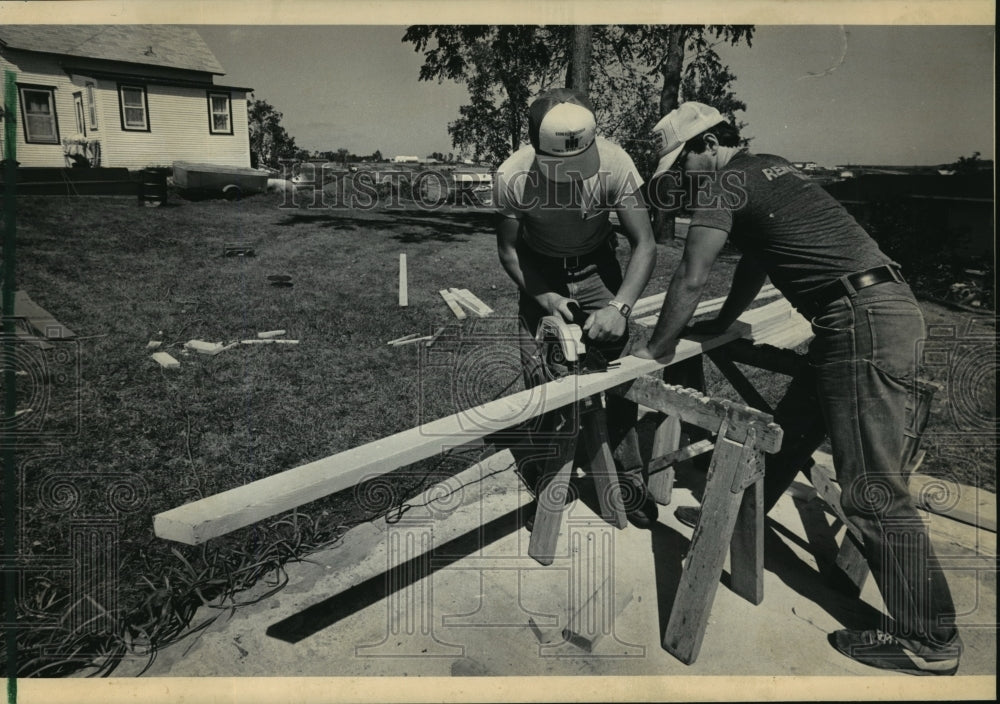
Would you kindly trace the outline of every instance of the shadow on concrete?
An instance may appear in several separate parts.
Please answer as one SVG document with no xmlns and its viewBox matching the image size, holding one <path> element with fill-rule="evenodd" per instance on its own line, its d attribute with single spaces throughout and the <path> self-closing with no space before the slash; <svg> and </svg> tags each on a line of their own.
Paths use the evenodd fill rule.
<svg viewBox="0 0 1000 704">
<path fill-rule="evenodd" d="M 438 547 L 425 554 L 416 557 L 345 590 L 269 627 L 266 632 L 268 636 L 293 644 L 337 623 L 345 617 L 379 602 L 391 594 L 402 590 L 441 569 L 447 567 L 520 529 L 519 511 L 512 511 Z"/>
<path fill-rule="evenodd" d="M 856 597 L 846 594 L 833 586 L 823 571 L 816 571 L 798 557 L 785 540 L 793 542 L 810 551 L 814 548 L 797 536 L 789 529 L 772 519 L 766 519 L 765 544 L 765 569 L 775 574 L 789 587 L 808 600 L 814 603 L 847 628 L 871 628 L 882 627 L 883 612 Z"/>
<path fill-rule="evenodd" d="M 651 543 L 654 562 L 654 574 L 658 607 L 659 629 L 661 636 L 666 632 L 670 614 L 679 586 L 683 568 L 683 562 L 692 542 L 678 531 L 661 523 L 652 528 Z"/>
</svg>

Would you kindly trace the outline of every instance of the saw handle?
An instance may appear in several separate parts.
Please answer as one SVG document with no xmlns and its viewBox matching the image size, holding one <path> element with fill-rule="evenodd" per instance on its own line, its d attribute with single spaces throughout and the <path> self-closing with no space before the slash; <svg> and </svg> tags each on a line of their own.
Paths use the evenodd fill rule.
<svg viewBox="0 0 1000 704">
<path fill-rule="evenodd" d="M 580 305 L 576 301 L 572 301 L 566 305 L 573 317 L 572 322 L 582 328 L 589 316 L 584 313 Z"/>
</svg>

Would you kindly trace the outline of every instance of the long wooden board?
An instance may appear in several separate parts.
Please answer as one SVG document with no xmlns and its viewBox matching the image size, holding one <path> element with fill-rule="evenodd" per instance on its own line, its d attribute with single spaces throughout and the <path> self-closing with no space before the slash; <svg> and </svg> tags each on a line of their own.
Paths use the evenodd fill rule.
<svg viewBox="0 0 1000 704">
<path fill-rule="evenodd" d="M 49 313 L 31 299 L 26 292 L 19 290 L 15 292 L 14 316 L 25 318 L 29 326 L 45 338 L 54 339 L 67 339 L 75 337 L 75 333 L 58 321 Z"/>
<path fill-rule="evenodd" d="M 441 453 L 445 449 L 479 441 L 484 437 L 659 370 L 666 365 L 656 361 L 628 356 L 620 360 L 620 366 L 603 373 L 566 377 L 535 388 L 522 391 L 423 425 L 169 510 L 154 516 L 154 531 L 157 537 L 195 545 L 320 498 L 351 487 L 363 481 Z M 681 339 L 670 364 L 674 364 L 753 333 L 754 322 L 735 325 L 723 334 L 700 341 Z M 763 309 L 771 307 L 774 315 L 786 315 L 787 302 L 779 301 L 746 314 L 759 324 L 766 324 L 769 319 Z"/>
</svg>

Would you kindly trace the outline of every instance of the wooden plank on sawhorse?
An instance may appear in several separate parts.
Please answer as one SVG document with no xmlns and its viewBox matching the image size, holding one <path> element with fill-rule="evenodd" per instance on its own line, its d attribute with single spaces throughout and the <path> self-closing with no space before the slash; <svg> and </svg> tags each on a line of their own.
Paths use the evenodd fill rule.
<svg viewBox="0 0 1000 704">
<path fill-rule="evenodd" d="M 573 472 L 577 441 L 583 440 L 589 472 L 592 476 L 602 516 L 607 522 L 620 529 L 628 525 L 617 472 L 607 436 L 606 413 L 600 395 L 581 400 L 578 433 L 569 432 L 557 441 L 557 454 L 546 465 L 547 482 L 538 494 L 537 506 L 527 554 L 543 565 L 549 565 L 553 562 Z M 571 410 L 563 416 L 566 422 L 575 422 L 575 413 Z"/>
</svg>

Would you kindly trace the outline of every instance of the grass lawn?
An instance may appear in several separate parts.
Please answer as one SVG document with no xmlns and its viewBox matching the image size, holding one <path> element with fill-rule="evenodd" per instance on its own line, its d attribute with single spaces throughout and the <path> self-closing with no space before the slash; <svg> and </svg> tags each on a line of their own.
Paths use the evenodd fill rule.
<svg viewBox="0 0 1000 704">
<path fill-rule="evenodd" d="M 430 460 L 397 473 L 394 485 L 360 486 L 197 548 L 168 544 L 152 535 L 153 514 L 392 434 L 522 387 L 513 336 L 516 299 L 514 288 L 498 264 L 489 212 L 361 211 L 279 208 L 281 197 L 270 193 L 235 202 L 170 200 L 163 208 L 138 208 L 131 198 L 21 198 L 18 205 L 17 285 L 79 337 L 48 352 L 23 348 L 32 373 L 19 379 L 21 403 L 34 409 L 21 421 L 19 553 L 29 562 L 70 556 L 72 525 L 96 517 L 113 518 L 116 583 L 107 586 L 108 608 L 125 624 L 114 636 L 91 638 L 64 626 L 23 630 L 21 659 L 24 674 L 60 675 L 77 669 L 101 653 L 112 657 L 125 648 L 154 650 L 186 631 L 191 613 L 205 599 L 238 592 L 285 561 L 337 540 L 347 528 L 396 507 L 442 472 L 463 469 L 472 459 Z M 925 375 L 943 382 L 925 442 L 930 454 L 922 469 L 995 490 L 995 328 L 969 326 L 972 315 L 927 305 L 928 321 L 956 330 Z M 46 624 L 73 608 L 68 570 L 29 571 L 22 585 L 23 623 Z M 496 311 L 493 317 L 458 322 L 437 292 L 446 287 L 468 288 Z M 422 345 L 391 347 L 385 342 L 412 333 L 428 334 L 447 324 L 442 344 L 464 344 L 448 364 L 430 364 Z M 279 328 L 300 344 L 238 345 L 213 357 L 184 351 L 185 341 L 229 342 Z M 660 245 L 657 267 L 645 295 L 664 290 L 680 254 L 680 243 Z M 727 253 L 713 271 L 706 298 L 724 295 L 736 256 Z M 785 379 L 752 370 L 748 374 L 772 404 L 782 392 Z M 163 369 L 150 358 L 147 342 L 154 339 L 181 362 L 180 369 Z M 398 254 L 407 254 L 409 306 L 398 306 Z M 710 364 L 705 364 L 709 393 L 737 398 Z M 224 256 L 225 246 L 249 243 L 256 256 Z M 271 286 L 271 275 L 289 276 L 292 286 Z M 982 374 L 982 364 L 991 360 L 993 376 Z"/>
</svg>

